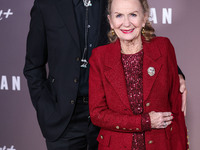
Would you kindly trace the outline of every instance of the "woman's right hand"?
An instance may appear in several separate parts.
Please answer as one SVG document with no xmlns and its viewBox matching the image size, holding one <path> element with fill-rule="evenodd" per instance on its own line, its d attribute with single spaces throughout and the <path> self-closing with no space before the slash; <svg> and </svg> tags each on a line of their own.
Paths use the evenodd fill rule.
<svg viewBox="0 0 200 150">
<path fill-rule="evenodd" d="M 172 123 L 172 121 L 173 117 L 171 112 L 157 112 L 153 111 L 149 113 L 151 122 L 151 128 L 158 129 L 165 128 Z"/>
</svg>

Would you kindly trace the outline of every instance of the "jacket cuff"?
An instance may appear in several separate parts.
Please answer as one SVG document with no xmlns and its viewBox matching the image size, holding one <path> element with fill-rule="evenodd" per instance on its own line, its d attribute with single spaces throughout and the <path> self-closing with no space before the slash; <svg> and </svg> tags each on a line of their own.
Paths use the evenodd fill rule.
<svg viewBox="0 0 200 150">
<path fill-rule="evenodd" d="M 151 130 L 151 124 L 150 117 L 148 113 L 145 113 L 141 115 L 141 123 L 142 131 L 147 131 Z"/>
</svg>

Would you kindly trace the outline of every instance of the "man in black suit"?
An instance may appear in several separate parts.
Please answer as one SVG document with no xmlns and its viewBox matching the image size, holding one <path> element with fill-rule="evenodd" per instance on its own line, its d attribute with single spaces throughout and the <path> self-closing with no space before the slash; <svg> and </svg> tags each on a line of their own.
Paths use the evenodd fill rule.
<svg viewBox="0 0 200 150">
<path fill-rule="evenodd" d="M 98 144 L 96 140 L 99 131 L 98 127 L 93 126 L 90 120 L 88 105 L 88 85 L 89 67 L 87 62 L 93 48 L 108 42 L 106 32 L 109 28 L 106 18 L 106 12 L 107 0 L 95 0 L 91 3 L 90 1 L 74 0 L 35 0 L 34 5 L 31 11 L 31 17 L 30 30 L 28 35 L 26 60 L 24 69 L 24 73 L 27 80 L 32 102 L 37 112 L 38 121 L 43 134 L 46 139 L 46 143 L 49 150 L 80 150 L 88 148 L 90 150 L 96 150 Z"/>
<path fill-rule="evenodd" d="M 46 139 L 47 148 L 50 150 L 96 150 L 98 145 L 96 139 L 99 129 L 91 123 L 88 108 L 88 86 L 89 66 L 87 62 L 93 48 L 108 43 L 107 32 L 109 29 L 106 12 L 107 0 L 93 0 L 92 2 L 89 0 L 35 0 L 34 5 L 31 11 L 31 18 L 30 29 L 27 40 L 27 47 L 26 60 L 24 70 L 24 74 L 27 79 L 32 102 L 36 110 L 39 124 L 43 135 Z"/>
</svg>

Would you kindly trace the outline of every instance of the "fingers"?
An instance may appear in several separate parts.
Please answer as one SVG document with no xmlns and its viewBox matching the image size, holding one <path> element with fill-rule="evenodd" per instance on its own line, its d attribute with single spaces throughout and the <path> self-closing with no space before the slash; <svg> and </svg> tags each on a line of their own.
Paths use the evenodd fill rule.
<svg viewBox="0 0 200 150">
<path fill-rule="evenodd" d="M 166 121 L 168 122 L 164 121 L 161 127 L 160 125 L 160 128 L 165 128 L 173 122 L 171 121 Z"/>
<path fill-rule="evenodd" d="M 167 122 L 172 120 L 173 118 L 173 116 L 166 116 L 168 117 L 163 117 L 163 122 Z"/>
<path fill-rule="evenodd" d="M 179 75 L 179 77 L 180 89 L 179 89 L 182 94 L 186 89 L 186 86 L 185 81 L 182 75 Z"/>
<path fill-rule="evenodd" d="M 162 120 L 163 119 L 162 121 L 162 126 L 161 124 L 160 128 L 165 128 L 172 123 L 173 117 L 171 112 L 165 112 L 164 111 L 163 116 Z"/>
<path fill-rule="evenodd" d="M 186 116 L 187 109 L 186 108 L 188 107 L 185 107 L 184 112 L 184 116 Z"/>
<path fill-rule="evenodd" d="M 161 113 L 162 117 L 167 117 L 172 115 L 172 113 L 170 112 L 158 112 Z"/>
<path fill-rule="evenodd" d="M 182 94 L 186 89 L 185 81 L 180 83 L 180 88 L 179 89 Z"/>
<path fill-rule="evenodd" d="M 187 90 L 185 90 L 182 94 L 182 112 L 184 112 L 184 116 L 186 116 L 186 100 L 187 94 Z"/>
<path fill-rule="evenodd" d="M 150 115 L 151 123 L 151 127 L 156 129 L 165 128 L 169 125 L 171 124 L 173 117 L 171 112 L 150 112 L 149 115 Z"/>
<path fill-rule="evenodd" d="M 186 104 L 187 98 L 186 100 L 187 94 L 186 83 L 182 75 L 179 75 L 180 89 L 179 89 L 182 94 L 182 109 L 181 107 L 182 111 L 183 113 L 184 111 L 184 116 L 186 116 Z"/>
</svg>

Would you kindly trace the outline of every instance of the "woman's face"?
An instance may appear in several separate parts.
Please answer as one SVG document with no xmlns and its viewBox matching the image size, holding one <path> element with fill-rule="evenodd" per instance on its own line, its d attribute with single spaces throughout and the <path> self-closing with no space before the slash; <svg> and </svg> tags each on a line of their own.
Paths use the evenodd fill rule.
<svg viewBox="0 0 200 150">
<path fill-rule="evenodd" d="M 145 23 L 148 17 L 144 13 L 141 5 L 139 1 L 140 0 L 113 0 L 111 7 L 110 15 L 108 15 L 109 22 L 112 29 L 114 29 L 115 32 L 120 40 L 131 41 L 129 40 L 134 40 L 136 39 L 141 38 L 141 31 L 143 26 L 144 28 L 145 24 Z"/>
</svg>

